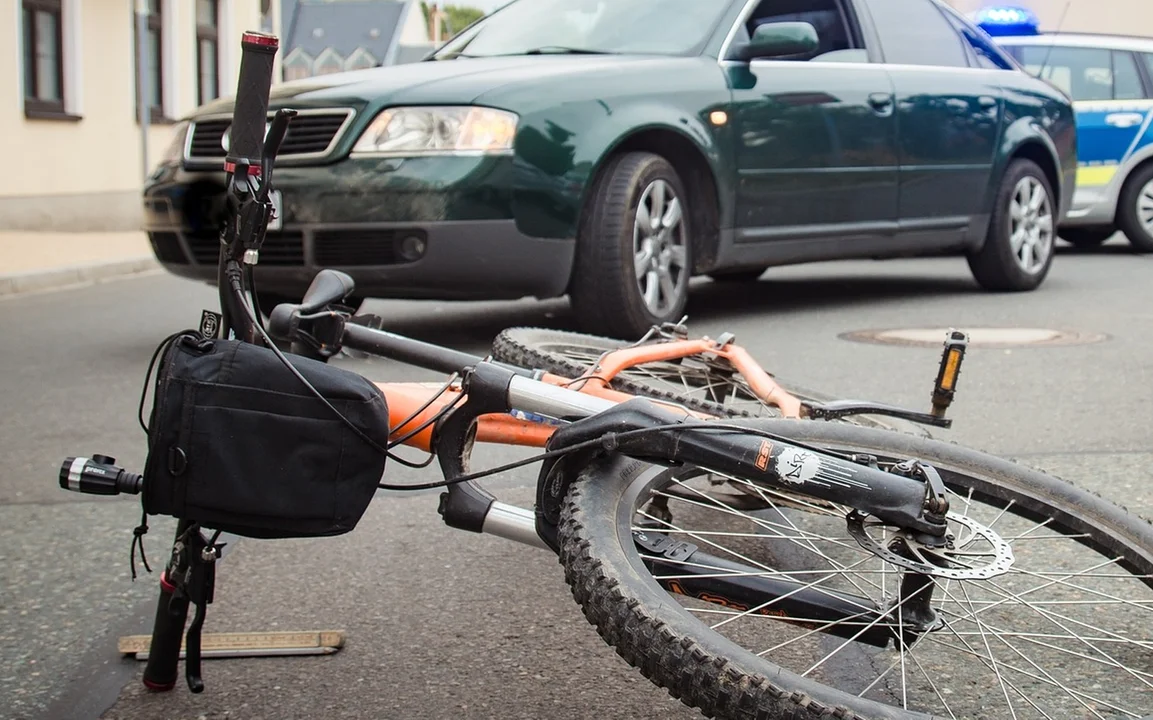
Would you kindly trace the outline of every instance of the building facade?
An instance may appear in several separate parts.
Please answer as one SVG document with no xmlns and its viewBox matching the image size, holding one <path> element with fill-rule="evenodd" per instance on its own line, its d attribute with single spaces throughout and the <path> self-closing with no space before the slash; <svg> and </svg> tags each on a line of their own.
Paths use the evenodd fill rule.
<svg viewBox="0 0 1153 720">
<path fill-rule="evenodd" d="M 0 133 L 9 169 L 0 176 L 0 230 L 134 230 L 140 226 L 140 192 L 147 165 L 154 165 L 171 144 L 177 119 L 209 99 L 234 93 L 240 59 L 240 35 L 247 30 L 280 31 L 278 3 L 259 0 L 12 0 L 0 14 L 0 46 L 9 47 L 8 60 L 0 64 L 0 95 L 15 99 L 0 106 Z M 145 132 L 140 121 L 136 45 L 137 9 L 147 11 L 145 35 L 148 52 L 143 93 L 150 125 Z"/>
</svg>

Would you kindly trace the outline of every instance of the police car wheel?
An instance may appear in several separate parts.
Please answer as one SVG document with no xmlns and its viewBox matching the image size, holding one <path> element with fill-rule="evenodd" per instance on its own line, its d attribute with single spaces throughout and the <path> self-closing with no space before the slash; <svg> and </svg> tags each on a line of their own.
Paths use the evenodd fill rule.
<svg viewBox="0 0 1153 720">
<path fill-rule="evenodd" d="M 975 279 L 984 289 L 994 291 L 1027 291 L 1037 288 L 1046 276 L 1051 266 L 1056 238 L 1056 222 L 1052 188 L 1045 174 L 1037 164 L 1028 159 L 1018 158 L 1011 162 L 1000 182 L 985 242 L 981 249 L 968 255 L 968 262 Z"/>
<path fill-rule="evenodd" d="M 1076 227 L 1074 228 L 1063 228 L 1059 230 L 1059 237 L 1074 246 L 1081 248 L 1088 248 L 1100 246 L 1117 232 L 1114 227 L 1102 228 L 1088 228 Z"/>
<path fill-rule="evenodd" d="M 1132 173 L 1126 181 L 1119 199 L 1118 216 L 1118 225 L 1129 241 L 1133 251 L 1140 253 L 1153 253 L 1153 164 L 1148 164 Z"/>
</svg>

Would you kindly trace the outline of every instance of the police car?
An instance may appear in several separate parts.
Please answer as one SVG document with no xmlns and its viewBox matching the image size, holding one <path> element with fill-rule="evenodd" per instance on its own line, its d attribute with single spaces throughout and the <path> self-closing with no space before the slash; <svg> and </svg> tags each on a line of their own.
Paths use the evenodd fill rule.
<svg viewBox="0 0 1153 720">
<path fill-rule="evenodd" d="M 1120 229 L 1136 252 L 1153 253 L 1153 39 L 1109 35 L 1062 33 L 1040 33 L 1036 17 L 1028 11 L 1017 8 L 986 8 L 971 18 L 1029 72 L 1052 83 L 1072 98 L 1076 116 L 1078 136 L 1078 168 L 1074 201 L 1058 235 L 1076 246 L 1098 246 Z"/>
</svg>

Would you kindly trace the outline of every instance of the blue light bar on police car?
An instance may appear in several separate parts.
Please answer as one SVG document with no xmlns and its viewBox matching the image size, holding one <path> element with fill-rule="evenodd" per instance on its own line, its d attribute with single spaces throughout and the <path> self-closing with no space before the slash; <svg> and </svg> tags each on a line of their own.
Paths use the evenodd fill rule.
<svg viewBox="0 0 1153 720">
<path fill-rule="evenodd" d="M 1000 7 L 995 6 L 984 8 L 975 12 L 971 20 L 989 35 L 994 37 L 1000 36 L 1038 35 L 1040 22 L 1036 15 L 1027 9 L 1019 7 Z"/>
</svg>

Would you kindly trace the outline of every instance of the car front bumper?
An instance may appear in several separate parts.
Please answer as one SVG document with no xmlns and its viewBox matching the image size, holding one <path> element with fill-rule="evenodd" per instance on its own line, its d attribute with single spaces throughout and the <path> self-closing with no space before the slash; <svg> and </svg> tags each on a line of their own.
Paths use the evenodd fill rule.
<svg viewBox="0 0 1153 720">
<path fill-rule="evenodd" d="M 521 232 L 513 216 L 510 158 L 452 158 L 347 160 L 328 166 L 276 169 L 272 183 L 281 195 L 281 229 L 267 233 L 256 270 L 256 283 L 263 292 L 300 296 L 321 268 L 341 269 L 353 278 L 362 297 L 425 299 L 514 299 L 527 296 L 546 298 L 565 294 L 572 267 L 575 244 L 571 239 L 537 238 Z M 224 215 L 224 173 L 170 167 L 154 176 L 144 190 L 144 225 L 158 261 L 174 275 L 215 283 L 219 228 Z M 413 246 L 423 247 L 423 252 L 413 255 Z"/>
</svg>

